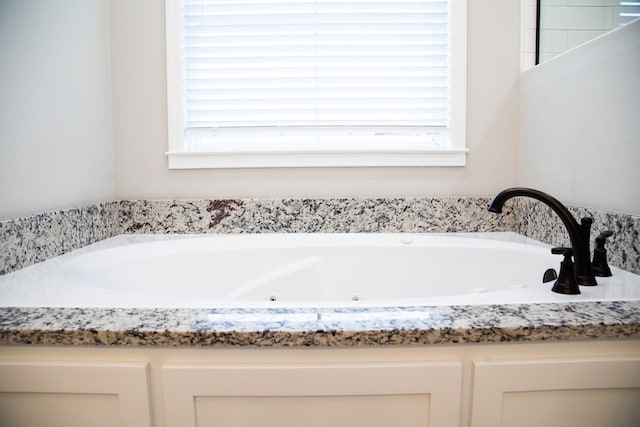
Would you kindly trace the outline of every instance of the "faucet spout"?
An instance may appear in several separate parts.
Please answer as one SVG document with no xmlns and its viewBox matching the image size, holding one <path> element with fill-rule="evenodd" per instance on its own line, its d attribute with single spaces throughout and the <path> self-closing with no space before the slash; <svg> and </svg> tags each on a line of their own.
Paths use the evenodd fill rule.
<svg viewBox="0 0 640 427">
<path fill-rule="evenodd" d="M 514 197 L 527 197 L 535 199 L 549 206 L 560 218 L 569 236 L 575 259 L 574 263 L 576 280 L 579 285 L 593 286 L 597 284 L 591 265 L 590 256 L 590 227 L 592 222 L 592 218 L 583 218 L 580 225 L 567 208 L 560 202 L 549 194 L 534 189 L 521 187 L 515 187 L 506 189 L 497 194 L 488 206 L 488 212 L 501 213 L 505 202 Z"/>
</svg>

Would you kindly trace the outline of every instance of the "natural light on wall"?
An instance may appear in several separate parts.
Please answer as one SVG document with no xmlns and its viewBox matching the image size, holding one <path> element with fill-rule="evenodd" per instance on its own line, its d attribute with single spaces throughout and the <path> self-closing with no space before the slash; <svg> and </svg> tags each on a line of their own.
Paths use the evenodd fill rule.
<svg viewBox="0 0 640 427">
<path fill-rule="evenodd" d="M 466 157 L 466 0 L 401 1 L 281 0 L 277 1 L 255 0 L 167 0 L 167 72 L 169 139 L 169 168 L 197 168 L 371 166 L 464 166 Z"/>
</svg>

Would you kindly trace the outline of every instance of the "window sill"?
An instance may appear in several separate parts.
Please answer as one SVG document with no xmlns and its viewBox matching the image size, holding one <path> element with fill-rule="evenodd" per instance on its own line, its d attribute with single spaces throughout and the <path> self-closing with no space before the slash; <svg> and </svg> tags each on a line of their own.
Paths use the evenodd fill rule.
<svg viewBox="0 0 640 427">
<path fill-rule="evenodd" d="M 172 151 L 167 153 L 169 165 L 169 169 L 213 169 L 236 168 L 284 168 L 343 167 L 456 167 L 465 166 L 468 149 L 451 149 L 449 150 L 368 150 L 338 151 L 286 150 L 245 151 L 237 150 L 221 150 L 202 152 L 184 152 Z"/>
</svg>

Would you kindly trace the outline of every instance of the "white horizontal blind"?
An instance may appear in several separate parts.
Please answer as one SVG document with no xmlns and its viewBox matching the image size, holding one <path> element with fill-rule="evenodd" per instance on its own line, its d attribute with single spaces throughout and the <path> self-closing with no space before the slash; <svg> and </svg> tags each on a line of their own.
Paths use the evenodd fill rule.
<svg viewBox="0 0 640 427">
<path fill-rule="evenodd" d="M 185 134 L 214 133 L 223 129 L 302 127 L 324 128 L 349 127 L 389 128 L 390 126 L 447 129 L 449 114 L 449 6 L 447 0 L 407 1 L 347 1 L 337 0 L 293 1 L 240 0 L 232 1 L 206 0 L 183 0 L 183 86 Z"/>
<path fill-rule="evenodd" d="M 640 18 L 640 1 L 621 1 L 618 14 L 618 25 L 624 25 L 631 22 L 636 19 Z"/>
</svg>

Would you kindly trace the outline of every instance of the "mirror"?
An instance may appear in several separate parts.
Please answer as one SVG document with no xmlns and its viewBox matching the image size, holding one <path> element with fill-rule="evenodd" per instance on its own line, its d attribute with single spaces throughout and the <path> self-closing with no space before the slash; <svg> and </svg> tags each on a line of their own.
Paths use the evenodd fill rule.
<svg viewBox="0 0 640 427">
<path fill-rule="evenodd" d="M 590 40 L 640 17 L 640 1 L 598 0 L 537 0 L 536 64 L 542 63 L 561 53 L 573 48 Z"/>
</svg>

